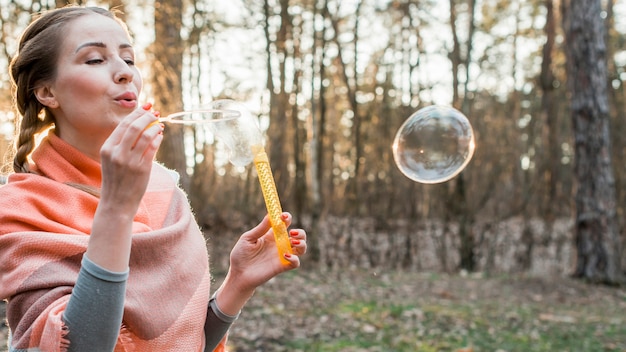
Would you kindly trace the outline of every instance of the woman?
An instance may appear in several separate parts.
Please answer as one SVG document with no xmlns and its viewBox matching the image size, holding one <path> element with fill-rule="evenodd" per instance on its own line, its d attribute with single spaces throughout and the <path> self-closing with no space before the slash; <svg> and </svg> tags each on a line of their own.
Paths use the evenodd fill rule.
<svg viewBox="0 0 626 352">
<path fill-rule="evenodd" d="M 8 300 L 7 317 L 11 331 L 10 350 L 75 351 L 222 351 L 227 330 L 256 288 L 278 274 L 299 267 L 299 256 L 306 251 L 306 233 L 299 228 L 290 231 L 294 255 L 286 255 L 287 262 L 279 260 L 267 217 L 260 224 L 242 235 L 230 254 L 230 269 L 222 285 L 210 296 L 210 277 L 205 242 L 173 173 L 152 161 L 162 140 L 163 127 L 152 113 L 140 107 L 137 100 L 143 83 L 134 62 L 134 53 L 126 27 L 110 12 L 98 8 L 66 7 L 44 13 L 25 30 L 10 68 L 19 115 L 13 169 L 8 183 L 0 188 L 0 297 Z M 285 212 L 282 217 L 288 226 L 291 222 L 291 216 Z"/>
</svg>

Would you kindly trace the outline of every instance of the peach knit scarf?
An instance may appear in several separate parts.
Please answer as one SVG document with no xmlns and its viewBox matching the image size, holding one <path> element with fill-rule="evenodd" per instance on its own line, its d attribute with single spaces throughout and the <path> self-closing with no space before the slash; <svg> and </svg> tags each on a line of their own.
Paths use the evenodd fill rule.
<svg viewBox="0 0 626 352">
<path fill-rule="evenodd" d="M 8 299 L 7 316 L 12 333 L 12 349 L 38 348 L 44 351 L 61 351 L 66 348 L 65 329 L 61 317 L 73 288 L 88 241 L 93 218 L 98 202 L 97 197 L 70 184 L 77 184 L 98 189 L 101 183 L 100 164 L 90 159 L 51 132 L 33 154 L 34 173 L 10 175 L 8 183 L 0 188 L 0 299 Z M 155 163 L 147 190 L 134 220 L 130 273 L 127 285 L 123 322 L 115 351 L 201 351 L 204 343 L 204 328 L 210 292 L 210 278 L 205 241 L 193 217 L 185 194 L 179 189 L 171 172 Z"/>
</svg>

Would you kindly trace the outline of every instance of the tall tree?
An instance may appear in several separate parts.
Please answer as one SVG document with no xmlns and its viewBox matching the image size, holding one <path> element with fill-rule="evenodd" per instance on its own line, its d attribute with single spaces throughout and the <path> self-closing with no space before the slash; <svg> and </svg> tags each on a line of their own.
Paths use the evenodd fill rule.
<svg viewBox="0 0 626 352">
<path fill-rule="evenodd" d="M 555 50 L 556 33 L 555 12 L 553 0 L 544 0 L 546 11 L 546 22 L 544 28 L 544 32 L 546 40 L 542 49 L 542 62 L 539 83 L 542 93 L 541 108 L 543 117 L 542 126 L 544 127 L 543 140 L 545 144 L 545 151 L 547 155 L 543 158 L 542 168 L 543 178 L 545 183 L 544 201 L 540 204 L 544 204 L 542 212 L 548 221 L 552 221 L 555 214 L 554 204 L 557 198 L 557 177 L 559 161 L 558 126 L 557 127 L 558 115 L 558 105 L 556 101 L 556 80 L 553 65 L 553 57 Z"/>
<path fill-rule="evenodd" d="M 158 110 L 170 112 L 179 111 L 183 108 L 183 102 L 181 82 L 183 62 L 184 45 L 181 36 L 181 29 L 183 5 L 183 0 L 172 0 L 164 2 L 155 2 L 154 18 L 155 38 L 152 48 L 152 54 L 154 55 L 152 71 L 152 89 L 155 95 L 155 105 Z M 186 171 L 186 161 L 183 137 L 185 132 L 182 127 L 177 125 L 167 126 L 162 144 L 156 158 L 168 167 L 178 171 L 181 177 L 181 185 L 188 190 L 189 178 Z"/>
<path fill-rule="evenodd" d="M 472 61 L 472 52 L 475 29 L 475 18 L 476 2 L 472 0 L 467 0 L 467 28 L 461 31 L 468 33 L 464 50 L 461 45 L 460 30 L 457 24 L 458 16 L 457 12 L 458 0 L 450 0 L 450 22 L 453 41 L 453 48 L 449 55 L 452 63 L 453 85 L 453 100 L 452 105 L 467 114 L 471 103 L 468 92 L 470 76 L 470 65 Z M 471 226 L 474 220 L 472 212 L 468 205 L 467 189 L 463 172 L 454 179 L 454 185 L 445 214 L 446 217 L 452 217 L 458 221 L 460 245 L 460 268 L 471 271 L 475 270 L 476 266 L 475 250 L 475 237 Z M 463 95 L 462 100 L 459 93 L 459 76 L 462 67 L 465 71 L 463 82 Z"/>
<path fill-rule="evenodd" d="M 277 6 L 271 0 L 264 0 L 263 5 L 264 20 L 263 28 L 266 39 L 266 54 L 267 80 L 266 85 L 270 98 L 270 127 L 267 133 L 268 152 L 277 188 L 286 209 L 290 209 L 291 195 L 288 191 L 289 177 L 288 167 L 289 163 L 288 132 L 293 127 L 289 123 L 288 114 L 292 111 L 288 109 L 289 101 L 289 94 L 287 90 L 288 76 L 288 64 L 293 57 L 292 38 L 293 23 L 289 10 L 289 0 L 278 0 Z M 272 21 L 280 20 L 279 28 L 275 29 Z"/>
<path fill-rule="evenodd" d="M 312 7 L 313 15 L 311 23 L 311 29 L 313 44 L 311 50 L 311 92 L 310 100 L 311 112 L 307 120 L 309 132 L 309 155 L 310 165 L 308 169 L 310 182 L 310 193 L 311 205 L 310 209 L 311 219 L 310 237 L 308 241 L 310 252 L 309 257 L 316 262 L 320 260 L 320 251 L 319 236 L 315 236 L 320 232 L 320 221 L 323 215 L 324 201 L 324 195 L 322 183 L 325 168 L 323 161 L 324 150 L 323 145 L 326 113 L 323 82 L 326 75 L 326 69 L 324 64 L 326 41 L 326 26 L 323 19 L 327 16 L 327 6 L 328 0 L 312 0 Z"/>
<path fill-rule="evenodd" d="M 352 53 L 352 61 L 350 65 L 348 55 L 348 46 L 340 40 L 343 33 L 340 23 L 346 20 L 340 16 L 342 2 L 338 1 L 336 7 L 336 14 L 330 17 L 333 30 L 333 40 L 336 46 L 337 52 L 337 61 L 340 66 L 340 70 L 339 74 L 346 90 L 347 99 L 352 113 L 352 127 L 351 136 L 353 141 L 351 155 L 352 153 L 353 174 L 349 180 L 347 192 L 350 210 L 358 212 L 357 207 L 359 200 L 359 179 L 361 175 L 361 168 L 363 151 L 362 138 L 362 118 L 357 97 L 359 92 L 358 61 L 358 53 L 360 42 L 360 30 L 359 25 L 363 1 L 357 0 L 355 7 L 354 13 L 348 17 L 354 19 L 354 26 L 347 30 L 352 33 L 351 47 Z M 323 11 L 330 13 L 328 7 Z"/>
<path fill-rule="evenodd" d="M 601 0 L 571 0 L 562 2 L 562 7 L 566 37 L 566 48 L 568 87 L 571 97 L 570 105 L 575 143 L 575 174 L 578 185 L 575 198 L 576 209 L 575 233 L 577 252 L 577 262 L 574 276 L 592 281 L 612 284 L 624 281 L 620 260 L 621 246 L 616 224 L 615 182 L 612 168 L 609 129 L 609 107 L 607 95 L 607 64 L 605 40 L 605 28 L 601 13 Z"/>
<path fill-rule="evenodd" d="M 300 107 L 297 97 L 292 104 L 291 111 L 291 118 L 294 131 L 293 136 L 293 155 L 295 175 L 294 189 L 293 196 L 294 205 L 293 211 L 297 214 L 302 214 L 305 210 L 307 202 L 306 163 L 305 142 L 307 137 L 306 124 L 300 120 Z M 303 32 L 303 17 L 299 15 L 293 17 L 292 31 L 293 53 L 293 63 L 295 71 L 292 78 L 292 86 L 294 91 L 291 97 L 296 97 L 302 91 L 304 62 L 301 44 L 301 39 Z"/>
</svg>

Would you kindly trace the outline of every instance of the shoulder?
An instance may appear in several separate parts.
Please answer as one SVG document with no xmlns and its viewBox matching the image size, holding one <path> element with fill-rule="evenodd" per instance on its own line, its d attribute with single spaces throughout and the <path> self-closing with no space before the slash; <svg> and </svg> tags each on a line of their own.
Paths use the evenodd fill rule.
<svg viewBox="0 0 626 352">
<path fill-rule="evenodd" d="M 21 174 L 12 174 L 8 177 L 4 177 L 4 179 L 0 181 L 0 208 L 4 208 L 5 205 L 11 205 L 15 200 L 30 194 L 34 188 L 33 185 L 35 178 L 40 178 L 40 176 L 29 174 Z"/>
<path fill-rule="evenodd" d="M 9 176 L 6 184 L 0 186 L 0 214 L 13 213 L 19 212 L 34 208 L 38 209 L 73 200 L 74 188 L 46 177 L 31 173 L 21 173 L 17 174 L 12 174 Z"/>
<path fill-rule="evenodd" d="M 9 176 L 7 183 L 0 186 L 0 234 L 10 232 L 10 225 L 24 221 L 27 217 L 32 215 L 35 209 L 40 206 L 41 202 L 45 202 L 45 194 L 40 196 L 41 189 L 46 189 L 37 181 L 44 181 L 38 179 L 44 177 L 30 174 L 13 174 Z"/>
<path fill-rule="evenodd" d="M 41 231 L 63 233 L 89 233 L 92 218 L 98 203 L 98 198 L 93 195 L 72 186 L 35 174 L 20 174 L 11 174 L 6 185 L 0 186 L 0 234 L 22 231 Z"/>
</svg>

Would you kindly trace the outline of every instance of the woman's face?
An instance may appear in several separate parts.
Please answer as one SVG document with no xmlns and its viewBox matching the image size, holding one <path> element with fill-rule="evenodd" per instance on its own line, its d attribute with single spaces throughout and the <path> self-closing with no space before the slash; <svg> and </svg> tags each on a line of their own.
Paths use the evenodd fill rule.
<svg viewBox="0 0 626 352">
<path fill-rule="evenodd" d="M 73 146 L 97 159 L 100 147 L 120 121 L 139 106 L 137 100 L 143 83 L 140 74 L 134 63 L 134 51 L 126 32 L 116 20 L 97 14 L 80 17 L 68 23 L 58 59 L 56 75 L 54 81 L 38 89 L 38 99 L 48 107 L 55 117 L 57 134 Z"/>
</svg>

